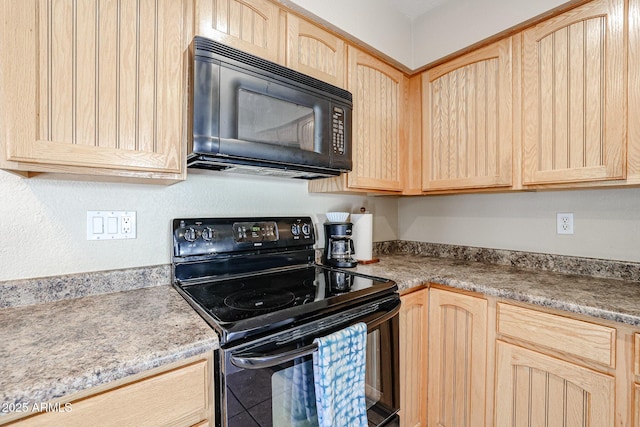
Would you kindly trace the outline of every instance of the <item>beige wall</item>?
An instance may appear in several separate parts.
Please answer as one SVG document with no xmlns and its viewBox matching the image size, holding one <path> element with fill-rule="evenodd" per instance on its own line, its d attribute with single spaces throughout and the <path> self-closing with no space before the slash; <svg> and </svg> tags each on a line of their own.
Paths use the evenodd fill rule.
<svg viewBox="0 0 640 427">
<path fill-rule="evenodd" d="M 398 234 L 401 239 L 581 256 L 634 261 L 640 261 L 640 189 L 551 192 L 463 195 L 449 196 L 402 198 L 398 203 Z M 407 37 L 406 28 L 397 27 L 408 24 L 391 11 L 385 25 L 364 25 L 364 19 L 353 19 L 342 12 L 337 0 L 318 2 L 311 0 L 291 0 L 326 20 L 330 21 L 413 69 L 433 61 L 565 3 L 563 0 L 447 0 L 425 15 L 411 22 L 411 35 Z M 555 230 L 556 212 L 573 211 L 575 219 L 575 234 L 571 236 L 557 236 Z M 367 0 L 368 13 L 378 10 L 378 19 L 386 17 L 379 15 L 393 1 L 385 0 Z M 387 37 L 393 35 L 394 44 L 389 49 Z M 362 4 L 365 0 L 359 0 L 355 4 Z"/>
<path fill-rule="evenodd" d="M 399 202 L 399 239 L 505 249 L 640 262 L 640 189 L 608 189 L 604 190 L 593 190 L 463 195 L 405 198 Z M 575 235 L 556 235 L 556 216 L 556 212 L 574 212 Z"/>
<path fill-rule="evenodd" d="M 217 173 L 190 174 L 187 181 L 168 187 L 152 185 L 79 182 L 21 178 L 0 170 L 0 246 L 0 280 L 7 280 L 163 264 L 169 264 L 171 255 L 170 220 L 176 217 L 278 215 L 311 215 L 320 232 L 318 247 L 323 247 L 322 227 L 317 225 L 325 221 L 324 213 L 329 210 L 346 210 L 357 213 L 363 205 L 375 214 L 374 240 L 392 240 L 397 238 L 397 200 L 390 198 L 370 198 L 355 196 L 308 194 L 306 181 Z M 130 240 L 104 241 L 86 241 L 86 210 L 133 210 L 137 212 L 137 238 Z"/>
<path fill-rule="evenodd" d="M 149 185 L 97 183 L 24 179 L 0 170 L 0 280 L 5 280 L 161 264 L 170 262 L 170 219 L 182 216 L 280 215 L 289 214 L 312 215 L 317 223 L 324 222 L 323 211 L 340 209 L 357 211 L 362 204 L 374 213 L 374 241 L 401 239 L 640 261 L 640 193 L 639 189 L 445 196 L 395 199 L 395 198 L 307 194 L 307 182 L 219 173 L 189 176 L 188 181 L 168 187 Z M 560 3 L 556 0 L 537 2 L 482 1 L 483 11 L 466 0 L 452 0 L 448 6 L 458 10 L 436 9 L 439 27 L 425 19 L 418 22 L 421 41 L 409 54 L 406 27 L 400 28 L 405 19 L 389 11 L 385 0 L 357 0 L 352 6 L 366 2 L 365 15 L 344 12 L 351 2 L 295 0 L 325 19 L 330 19 L 386 53 L 397 52 L 396 58 L 405 63 L 413 61 L 417 66 L 483 38 L 487 33 L 516 23 L 526 15 L 538 13 L 535 4 L 550 7 Z M 138 239 L 103 242 L 86 241 L 86 210 L 136 210 L 138 218 Z M 572 236 L 555 236 L 555 215 L 557 211 L 574 211 L 576 234 Z M 319 248 L 325 244 L 320 236 Z"/>
<path fill-rule="evenodd" d="M 567 2 L 563 0 L 450 0 L 433 2 L 439 5 L 412 21 L 393 7 L 393 0 L 277 0 L 284 4 L 294 4 L 329 22 L 410 68 L 415 69 L 434 61 L 534 17 Z"/>
</svg>

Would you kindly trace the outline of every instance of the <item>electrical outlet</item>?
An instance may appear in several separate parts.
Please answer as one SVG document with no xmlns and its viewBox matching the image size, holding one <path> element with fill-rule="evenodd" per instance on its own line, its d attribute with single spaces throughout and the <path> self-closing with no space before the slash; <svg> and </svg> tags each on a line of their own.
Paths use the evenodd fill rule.
<svg viewBox="0 0 640 427">
<path fill-rule="evenodd" d="M 130 216 L 122 216 L 121 219 L 121 230 L 122 234 L 130 234 L 132 230 L 132 217 Z"/>
<path fill-rule="evenodd" d="M 557 234 L 566 234 L 570 235 L 574 234 L 574 222 L 573 213 L 557 213 Z"/>
</svg>

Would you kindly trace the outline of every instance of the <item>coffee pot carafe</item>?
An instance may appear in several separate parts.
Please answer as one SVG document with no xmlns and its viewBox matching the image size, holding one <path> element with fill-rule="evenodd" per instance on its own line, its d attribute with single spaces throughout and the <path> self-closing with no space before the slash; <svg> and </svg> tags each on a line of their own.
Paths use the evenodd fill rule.
<svg viewBox="0 0 640 427">
<path fill-rule="evenodd" d="M 327 265 L 343 268 L 356 267 L 357 261 L 352 257 L 355 252 L 354 245 L 352 238 L 352 223 L 348 222 L 329 222 L 324 224 L 325 236 L 325 247 L 323 259 L 323 263 Z"/>
</svg>

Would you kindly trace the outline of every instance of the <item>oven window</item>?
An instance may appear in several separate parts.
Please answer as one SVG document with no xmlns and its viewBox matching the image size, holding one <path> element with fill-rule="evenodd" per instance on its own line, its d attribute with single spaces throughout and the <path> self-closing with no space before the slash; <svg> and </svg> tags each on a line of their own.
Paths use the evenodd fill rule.
<svg viewBox="0 0 640 427">
<path fill-rule="evenodd" d="M 307 151 L 315 151 L 314 136 L 314 130 L 315 116 L 312 108 L 285 101 L 241 88 L 238 93 L 238 138 L 242 140 L 253 141 L 299 149 Z"/>
<path fill-rule="evenodd" d="M 272 377 L 272 417 L 274 426 L 317 426 L 318 424 L 314 385 L 313 370 L 313 360 L 306 360 L 274 373 Z"/>
<path fill-rule="evenodd" d="M 226 418 L 228 427 L 309 427 L 318 425 L 313 374 L 313 361 L 311 356 L 305 356 L 277 366 L 259 369 L 240 369 L 227 365 L 227 399 Z M 389 351 L 391 342 L 388 324 L 384 324 L 367 334 L 367 344 L 365 392 L 369 425 L 380 425 L 395 411 L 393 371 L 395 365 Z"/>
</svg>

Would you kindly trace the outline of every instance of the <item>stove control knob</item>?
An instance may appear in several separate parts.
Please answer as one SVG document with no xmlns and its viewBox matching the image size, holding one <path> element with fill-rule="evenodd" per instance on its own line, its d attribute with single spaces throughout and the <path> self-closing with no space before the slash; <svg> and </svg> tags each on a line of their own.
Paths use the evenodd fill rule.
<svg viewBox="0 0 640 427">
<path fill-rule="evenodd" d="M 302 232 L 305 237 L 306 237 L 310 236 L 311 232 L 311 228 L 310 224 L 306 223 L 305 222 L 302 226 Z"/>
<path fill-rule="evenodd" d="M 301 229 L 300 225 L 298 224 L 293 224 L 291 227 L 291 233 L 295 236 L 296 236 L 300 235 Z"/>
<path fill-rule="evenodd" d="M 213 229 L 210 227 L 205 227 L 202 231 L 201 236 L 202 234 L 202 238 L 206 241 L 211 241 L 214 237 L 215 234 Z"/>
<path fill-rule="evenodd" d="M 196 230 L 192 227 L 188 227 L 190 228 L 185 229 L 184 233 L 184 237 L 186 241 L 192 242 L 196 240 L 197 239 L 197 235 Z"/>
</svg>

